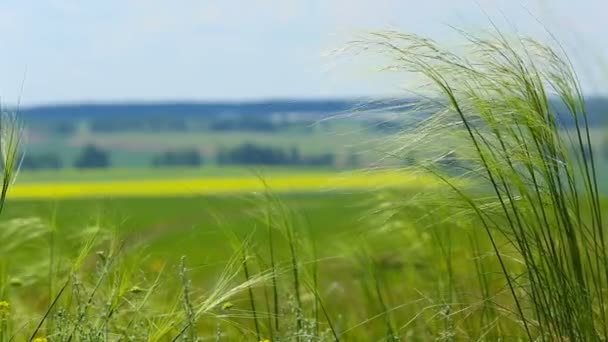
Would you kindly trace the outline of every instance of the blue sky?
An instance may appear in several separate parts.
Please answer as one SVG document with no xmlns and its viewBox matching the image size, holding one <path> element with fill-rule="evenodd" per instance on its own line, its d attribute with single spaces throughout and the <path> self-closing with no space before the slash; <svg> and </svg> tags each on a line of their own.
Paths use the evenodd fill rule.
<svg viewBox="0 0 608 342">
<path fill-rule="evenodd" d="M 358 32 L 390 28 L 413 32 L 448 42 L 454 37 L 447 24 L 474 30 L 488 28 L 488 16 L 504 27 L 517 28 L 517 32 L 543 37 L 542 29 L 535 20 L 540 20 L 566 44 L 584 75 L 584 82 L 590 91 L 597 91 L 600 75 L 590 67 L 601 56 L 608 56 L 606 48 L 608 1 L 604 0 L 415 0 L 266 0 L 155 0 L 139 1 L 115 0 L 93 1 L 69 0 L 1 0 L 0 5 L 0 32 L 3 51 L 0 61 L 0 95 L 3 102 L 15 103 L 21 92 L 23 105 L 88 101 L 236 100 L 269 98 L 338 97 L 394 94 L 399 81 L 372 74 L 373 60 L 350 63 L 337 59 L 330 53 Z"/>
</svg>

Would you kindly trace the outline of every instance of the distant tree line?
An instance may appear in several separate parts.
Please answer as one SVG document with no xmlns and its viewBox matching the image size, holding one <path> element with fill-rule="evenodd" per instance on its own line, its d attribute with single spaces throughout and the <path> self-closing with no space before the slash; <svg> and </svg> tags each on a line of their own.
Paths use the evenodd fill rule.
<svg viewBox="0 0 608 342">
<path fill-rule="evenodd" d="M 73 167 L 82 169 L 93 168 L 105 168 L 111 166 L 110 157 L 110 153 L 95 146 L 95 145 L 91 144 L 84 146 L 73 162 Z M 65 167 L 61 158 L 57 153 L 48 152 L 50 153 L 36 153 L 34 154 L 26 153 L 21 162 L 21 169 L 26 170 L 42 170 L 59 169 Z"/>
<path fill-rule="evenodd" d="M 173 132 L 196 131 L 235 131 L 268 132 L 275 132 L 294 127 L 305 133 L 312 131 L 312 122 L 304 121 L 293 122 L 281 119 L 277 120 L 265 117 L 248 116 L 244 115 L 237 117 L 227 117 L 221 116 L 195 120 L 195 119 L 163 117 L 152 117 L 130 118 L 123 119 L 117 118 L 95 118 L 90 120 L 88 125 L 90 130 L 97 133 L 120 132 Z"/>
<path fill-rule="evenodd" d="M 315 166 L 332 166 L 336 164 L 336 156 L 332 153 L 323 153 L 315 155 L 302 155 L 296 146 L 286 149 L 276 147 L 262 146 L 251 143 L 245 143 L 231 148 L 220 148 L 216 155 L 216 164 L 221 165 L 274 165 Z M 175 150 L 161 152 L 152 157 L 151 166 L 158 167 L 181 166 L 197 167 L 205 164 L 205 159 L 198 149 L 192 148 L 183 148 Z M 112 166 L 110 152 L 92 144 L 88 144 L 82 148 L 75 158 L 72 167 L 80 169 L 107 168 Z M 26 170 L 60 169 L 64 166 L 59 155 L 54 153 L 40 153 L 38 154 L 28 154 L 23 158 L 21 167 Z M 357 156 L 351 153 L 346 162 L 350 166 L 355 166 L 359 163 Z"/>
<path fill-rule="evenodd" d="M 35 134 L 38 132 L 43 132 L 46 137 L 46 135 L 59 136 L 70 136 L 76 133 L 78 129 L 78 123 L 72 121 L 47 119 L 49 120 L 42 120 L 38 122 L 28 123 L 28 130 Z"/>
<path fill-rule="evenodd" d="M 159 154 L 152 158 L 152 165 L 157 167 L 168 166 L 199 166 L 203 164 L 203 158 L 199 151 L 195 149 L 182 149 L 178 150 L 172 151 L 167 151 Z"/>
<path fill-rule="evenodd" d="M 246 118 L 234 119 L 227 118 L 223 119 L 219 117 L 218 119 L 211 121 L 208 127 L 211 131 L 250 131 L 271 132 L 275 132 L 284 126 L 267 119 Z"/>
<path fill-rule="evenodd" d="M 241 131 L 264 132 L 276 132 L 290 128 L 298 128 L 301 132 L 308 133 L 312 132 L 312 122 L 304 121 L 291 122 L 286 120 L 273 120 L 269 118 L 250 116 L 243 116 L 235 118 L 218 118 L 211 120 L 207 128 L 212 131 Z"/>
<path fill-rule="evenodd" d="M 62 162 L 60 158 L 57 154 L 53 153 L 40 153 L 36 154 L 26 154 L 23 159 L 21 163 L 21 168 L 25 170 L 34 170 L 55 169 L 59 169 L 63 166 Z"/>
<path fill-rule="evenodd" d="M 181 118 L 210 117 L 221 115 L 225 113 L 234 113 L 240 115 L 268 116 L 283 113 L 301 113 L 318 117 L 325 116 L 329 114 L 342 112 L 352 109 L 354 105 L 358 105 L 360 101 L 324 99 L 320 100 L 297 100 L 290 99 L 286 100 L 255 101 L 247 102 L 211 102 L 201 103 L 193 102 L 137 103 L 93 104 L 75 103 L 77 104 L 43 106 L 24 108 L 19 111 L 28 120 L 54 117 L 61 119 L 78 120 L 103 117 L 118 118 L 168 115 Z M 378 109 L 385 106 L 396 107 L 397 103 L 388 103 L 384 100 L 382 105 L 367 105 L 366 109 Z M 399 103 L 405 103 L 400 99 Z"/>
<path fill-rule="evenodd" d="M 94 132 L 110 132 L 133 131 L 141 131 L 154 132 L 171 131 L 182 132 L 188 130 L 188 126 L 187 121 L 181 118 L 161 117 L 135 118 L 122 119 L 114 117 L 112 118 L 98 118 L 92 119 L 89 123 L 89 129 Z"/>
<path fill-rule="evenodd" d="M 84 147 L 80 153 L 76 158 L 74 162 L 74 167 L 82 169 L 97 168 L 106 168 L 111 165 L 109 152 L 101 149 L 94 145 L 90 144 Z"/>
<path fill-rule="evenodd" d="M 76 132 L 77 128 L 77 126 L 74 122 L 64 121 L 60 121 L 50 126 L 52 130 L 52 131 L 57 134 L 62 135 L 72 135 Z"/>
<path fill-rule="evenodd" d="M 314 166 L 325 166 L 334 165 L 336 156 L 332 153 L 327 153 L 311 156 L 302 156 L 297 147 L 293 147 L 287 151 L 281 148 L 260 146 L 252 143 L 245 143 L 232 148 L 220 148 L 216 157 L 216 162 L 220 165 L 240 164 L 241 165 L 291 165 Z"/>
</svg>

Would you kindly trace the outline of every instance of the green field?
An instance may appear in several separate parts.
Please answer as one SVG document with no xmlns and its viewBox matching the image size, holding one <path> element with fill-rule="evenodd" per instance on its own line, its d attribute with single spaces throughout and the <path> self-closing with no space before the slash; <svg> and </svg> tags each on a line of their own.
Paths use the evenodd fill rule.
<svg viewBox="0 0 608 342">
<path fill-rule="evenodd" d="M 143 251 L 156 259 L 174 261 L 185 255 L 195 264 L 226 262 L 233 253 L 228 238 L 231 232 L 244 236 L 257 230 L 262 237 L 264 232 L 260 215 L 261 208 L 255 204 L 256 198 L 249 195 L 219 197 L 141 199 L 73 200 L 9 201 L 4 216 L 4 221 L 14 218 L 37 217 L 47 224 L 53 222 L 60 229 L 57 234 L 69 236 L 75 234 L 86 226 L 99 225 L 110 231 L 115 230 L 121 238 L 139 246 L 145 246 Z M 354 232 L 361 231 L 364 227 L 358 215 L 365 208 L 363 199 L 368 195 L 362 194 L 337 194 L 333 195 L 314 194 L 286 195 L 284 202 L 305 222 L 299 234 L 314 234 L 327 245 L 321 250 L 333 251 L 331 241 L 344 241 L 345 235 L 356 239 Z"/>
<path fill-rule="evenodd" d="M 332 167 L 304 167 L 258 166 L 221 166 L 207 165 L 199 168 L 187 167 L 153 168 L 146 167 L 136 168 L 83 169 L 75 169 L 71 168 L 58 170 L 20 171 L 17 183 L 61 182 L 102 181 L 133 180 L 179 179 L 235 177 L 276 176 L 317 174 L 331 172 L 341 172 Z"/>
<path fill-rule="evenodd" d="M 159 310 L 171 311 L 171 305 L 178 305 L 167 334 L 158 336 L 162 341 L 179 331 L 179 295 L 172 291 L 179 291 L 180 258 L 186 257 L 193 297 L 211 291 L 222 276 L 222 271 L 241 250 L 233 244 L 249 240 L 249 272 L 259 272 L 268 268 L 268 229 L 264 215 L 268 202 L 259 196 L 223 197 L 41 201 L 9 201 L 3 216 L 3 225 L 14 224 L 13 220 L 36 217 L 46 233 L 27 241 L 18 249 L 11 251 L 11 258 L 4 264 L 5 284 L 16 284 L 2 290 L 17 310 L 13 315 L 32 315 L 32 308 L 48 306 L 50 299 L 44 290 L 49 277 L 48 268 L 54 269 L 54 292 L 65 278 L 59 261 L 76 259 L 92 226 L 103 232 L 79 271 L 78 279 L 85 284 L 94 284 L 102 263 L 94 252 L 111 253 L 110 241 L 123 244 L 117 258 L 121 266 L 108 274 L 100 292 L 110 296 L 116 281 L 121 281 L 117 314 L 140 314 L 132 311 L 138 299 L 128 292 L 132 288 L 150 289 L 160 270 L 164 276 L 146 307 L 152 312 Z M 466 260 L 471 246 L 468 238 L 476 236 L 485 247 L 481 233 L 462 226 L 460 232 L 441 231 L 456 228 L 452 223 L 432 228 L 427 221 L 414 222 L 402 221 L 395 226 L 383 222 L 383 216 L 373 214 L 378 193 L 330 194 L 286 195 L 280 201 L 289 211 L 289 220 L 292 225 L 300 270 L 301 292 L 306 310 L 302 314 L 308 320 L 321 315 L 308 287 L 315 283 L 335 324 L 339 325 L 345 336 L 357 336 L 354 341 L 382 336 L 386 328 L 385 310 L 391 310 L 390 317 L 402 336 L 431 336 L 443 329 L 444 321 L 435 317 L 447 306 L 438 304 L 457 299 L 474 303 L 477 284 L 470 276 L 475 264 Z M 252 324 L 251 306 L 242 292 L 219 304 L 230 303 L 232 311 L 226 312 L 215 306 L 206 318 L 200 318 L 201 338 L 210 338 L 216 328 L 228 335 L 243 334 L 253 340 L 255 333 L 250 329 L 239 332 L 238 324 Z M 295 305 L 290 283 L 290 242 L 283 229 L 277 224 L 274 239 L 276 261 L 281 277 L 278 300 L 287 308 Z M 255 288 L 260 319 L 266 327 L 270 308 L 264 299 L 272 287 Z M 475 308 L 466 322 L 475 325 L 485 318 Z M 327 323 L 308 327 L 310 333 L 320 328 L 321 334 L 330 340 Z M 91 304 L 91 315 L 104 311 L 101 297 Z M 441 244 L 448 238 L 453 247 L 449 255 L 442 255 Z M 294 324 L 294 316 L 282 310 L 281 324 Z M 237 269 L 237 277 L 229 282 L 233 287 L 243 281 L 245 276 Z M 444 281 L 453 282 L 451 293 L 447 294 Z M 382 294 L 374 292 L 377 285 L 382 285 Z M 59 324 L 59 318 L 54 317 L 48 324 Z M 448 257 L 459 258 L 452 265 Z M 455 274 L 448 277 L 445 272 L 449 269 Z M 45 258 L 51 250 L 54 259 Z M 509 329 L 509 324 L 502 324 L 502 329 Z M 413 194 L 401 193 L 404 199 Z M 75 293 L 67 297 L 75 301 Z"/>
<path fill-rule="evenodd" d="M 67 278 L 92 287 L 102 275 L 104 262 L 94 254 L 112 255 L 112 249 L 120 244 L 120 251 L 114 256 L 116 265 L 104 277 L 98 294 L 90 305 L 89 321 L 105 311 L 105 298 L 116 302 L 116 319 L 130 314 L 137 320 L 168 324 L 167 331 L 160 329 L 150 334 L 151 339 L 167 340 L 181 329 L 181 260 L 184 256 L 193 298 L 204 300 L 223 278 L 226 267 L 235 273 L 227 285 L 236 286 L 245 280 L 239 257 L 244 251 L 251 259 L 248 263 L 249 275 L 268 270 L 270 259 L 267 213 L 269 209 L 282 211 L 272 218 L 289 220 L 297 255 L 304 321 L 311 322 L 323 316 L 309 287 L 314 285 L 332 323 L 337 326 L 344 340 L 369 340 L 385 334 L 388 318 L 395 334 L 426 339 L 450 329 L 468 329 L 451 333 L 459 339 L 477 339 L 483 336 L 504 336 L 506 332 L 519 329 L 513 314 L 495 309 L 510 302 L 496 261 L 480 258 L 492 252 L 484 231 L 470 225 L 468 219 L 436 221 L 445 210 L 433 210 L 433 217 L 406 205 L 388 222 L 378 203 L 390 199 L 405 203 L 416 196 L 414 191 L 285 195 L 273 200 L 259 195 L 225 196 L 206 196 L 191 198 L 149 198 L 72 200 L 8 201 L 0 227 L 5 229 L 17 220 L 29 219 L 29 225 L 39 225 L 44 233 L 27 239 L 17 248 L 10 250 L 10 259 L 4 260 L 4 295 L 15 307 L 15 318 L 25 315 L 37 320 L 35 312 L 47 306 L 59 287 Z M 218 328 L 229 339 L 242 334 L 255 340 L 251 304 L 245 292 L 240 291 L 213 307 L 198 319 L 200 338 L 212 338 Z M 281 323 L 285 328 L 298 320 L 289 310 L 295 309 L 291 271 L 290 236 L 283 223 L 274 221 L 274 257 L 280 277 L 277 300 L 281 303 Z M 263 287 L 255 286 L 256 310 L 263 334 L 269 335 L 273 306 L 268 303 L 273 283 L 267 282 Z M 92 230 L 99 237 L 76 274 L 70 279 L 63 263 L 77 258 Z M 332 339 L 327 322 L 305 328 L 312 334 L 317 328 L 322 339 Z M 145 305 L 131 289 L 154 290 Z M 68 305 L 79 296 L 67 293 L 61 305 Z M 492 304 L 482 301 L 484 291 L 493 291 Z M 60 309 L 46 324 L 60 324 Z M 520 268 L 514 254 L 508 266 L 514 271 Z M 153 312 L 170 312 L 165 321 Z M 134 311 L 140 302 L 147 311 Z M 485 283 L 479 283 L 481 266 Z M 82 294 L 81 300 L 91 293 L 90 289 Z M 491 318 L 500 320 L 487 327 Z M 246 251 L 242 250 L 244 241 L 249 241 Z M 48 289 L 49 275 L 54 285 Z M 455 312 L 446 317 L 447 308 Z M 220 309 L 229 304 L 230 310 Z M 19 232 L 12 237 L 19 240 Z M 243 323 L 248 329 L 239 328 Z"/>
<path fill-rule="evenodd" d="M 38 259 L 53 250 L 55 260 L 74 260 L 86 239 L 81 233 L 93 227 L 100 227 L 104 234 L 114 234 L 111 240 L 124 242 L 120 255 L 121 265 L 113 279 L 126 270 L 134 269 L 138 272 L 125 278 L 124 291 L 134 287 L 149 289 L 151 282 L 162 268 L 164 279 L 156 295 L 163 298 L 179 287 L 179 259 L 185 256 L 194 293 L 210 291 L 233 256 L 240 254 L 234 245 L 234 239 L 252 241 L 251 252 L 268 254 L 268 237 L 264 217 L 265 206 L 259 196 L 147 199 L 41 201 L 8 201 L 3 221 L 5 225 L 15 219 L 37 217 L 43 226 L 56 229 L 26 243 L 17 250 L 12 251 L 10 262 L 5 264 L 6 283 L 21 285 L 3 289 L 14 305 L 21 303 L 30 309 L 20 308 L 15 314 L 25 314 L 35 307 L 48 305 L 49 298 L 41 291 L 48 279 L 48 273 L 32 274 L 32 269 L 54 268 Z M 432 252 L 423 248 L 420 243 L 429 243 L 427 232 L 409 233 L 397 240 L 392 233 L 390 238 L 370 227 L 371 193 L 349 194 L 327 194 L 287 195 L 280 200 L 291 211 L 290 219 L 294 225 L 303 283 L 310 284 L 311 265 L 318 267 L 318 287 L 324 289 L 326 303 L 344 328 L 351 327 L 357 336 L 375 336 L 383 330 L 384 323 L 381 319 L 356 327 L 376 310 L 359 282 L 369 278 L 364 260 L 357 261 L 358 245 L 368 248 L 374 261 L 384 265 L 386 276 L 396 277 L 385 286 L 401 287 L 405 280 L 412 291 L 398 292 L 407 301 L 421 299 L 413 287 L 435 277 L 441 269 L 428 268 L 425 275 L 419 271 L 432 261 L 419 258 Z M 275 256 L 281 273 L 287 272 L 290 253 L 286 236 L 277 228 Z M 247 324 L 251 323 L 251 310 L 245 297 L 240 294 L 229 299 L 236 317 L 245 313 Z M 220 323 L 228 336 L 235 333 L 233 325 L 221 323 L 225 318 L 201 319 L 202 337 L 214 335 L 206 329 Z M 96 260 L 94 253 L 82 267 L 82 282 L 94 280 Z M 280 285 L 280 301 L 290 306 L 289 284 Z M 108 239 L 102 237 L 91 252 L 102 251 L 109 255 Z M 420 303 L 396 315 L 406 321 L 414 311 L 424 306 Z M 252 260 L 249 272 L 257 272 L 267 267 Z M 150 309 L 169 310 L 168 303 L 154 302 Z M 240 271 L 238 277 L 230 282 L 232 286 L 244 280 Z M 354 309 L 348 314 L 338 313 L 347 307 Z M 417 238 L 418 233 L 424 235 L 424 242 Z M 359 297 L 354 303 L 350 297 L 355 294 Z M 311 293 L 302 285 L 302 293 Z M 29 268 L 21 268 L 21 264 L 30 264 Z M 313 240 L 316 252 L 310 250 Z M 126 313 L 131 312 L 128 306 L 123 307 Z M 175 334 L 175 325 L 168 333 Z M 405 250 L 403 243 L 410 243 Z"/>
</svg>

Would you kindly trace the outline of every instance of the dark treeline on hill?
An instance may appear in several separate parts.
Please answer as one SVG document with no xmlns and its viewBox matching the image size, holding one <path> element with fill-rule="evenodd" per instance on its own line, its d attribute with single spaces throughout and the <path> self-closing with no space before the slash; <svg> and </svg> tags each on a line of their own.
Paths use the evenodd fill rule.
<svg viewBox="0 0 608 342">
<path fill-rule="evenodd" d="M 171 166 L 199 166 L 203 164 L 203 158 L 198 150 L 194 149 L 180 149 L 173 151 L 166 151 L 162 153 L 155 156 L 152 160 L 152 165 L 156 167 Z"/>
<path fill-rule="evenodd" d="M 279 120 L 274 120 L 265 116 L 252 116 L 242 115 L 235 117 L 214 117 L 203 119 L 192 119 L 181 117 L 174 117 L 170 116 L 162 117 L 154 117 L 104 118 L 93 118 L 89 120 L 88 125 L 89 129 L 93 132 L 103 133 L 116 132 L 175 132 L 198 131 L 239 131 L 262 132 L 277 132 L 292 127 L 296 127 L 303 132 L 308 132 L 312 131 L 313 121 L 309 120 L 288 121 L 285 117 Z M 75 131 L 70 132 L 66 131 L 65 136 Z M 55 133 L 59 133 L 56 129 Z"/>
<path fill-rule="evenodd" d="M 313 166 L 330 166 L 335 164 L 335 156 L 331 152 L 313 156 L 302 156 L 297 147 L 293 147 L 287 151 L 280 148 L 260 146 L 250 143 L 246 143 L 229 149 L 220 148 L 215 159 L 219 165 L 290 165 Z"/>
<path fill-rule="evenodd" d="M 147 116 L 196 117 L 205 116 L 242 115 L 270 115 L 280 113 L 308 113 L 318 115 L 322 115 L 351 110 L 358 102 L 350 100 L 277 100 L 278 101 L 242 102 L 160 103 L 128 103 L 106 104 L 73 104 L 40 106 L 20 109 L 20 114 L 27 119 L 85 119 L 105 117 L 121 117 L 119 118 Z"/>
<path fill-rule="evenodd" d="M 227 119 L 219 118 L 211 122 L 208 126 L 209 130 L 216 131 L 253 131 L 270 132 L 274 132 L 282 128 L 282 124 L 275 123 L 270 120 L 265 119 L 253 118 L 246 118 L 231 119 L 225 118 Z"/>
<path fill-rule="evenodd" d="M 53 131 L 57 134 L 64 135 L 70 135 L 75 133 L 77 129 L 76 125 L 74 122 L 66 121 L 59 121 L 50 127 L 52 131 Z"/>
<path fill-rule="evenodd" d="M 313 122 L 307 121 L 289 122 L 285 120 L 272 120 L 267 118 L 251 116 L 246 116 L 242 116 L 233 118 L 214 118 L 209 124 L 207 128 L 212 131 L 242 131 L 265 132 L 277 132 L 292 127 L 298 127 L 301 132 L 308 132 L 312 131 Z"/>
<path fill-rule="evenodd" d="M 19 110 L 20 115 L 27 121 L 48 120 L 76 120 L 101 118 L 110 120 L 147 117 L 182 118 L 189 118 L 239 116 L 262 116 L 289 113 L 321 117 L 342 113 L 370 113 L 386 111 L 398 112 L 407 110 L 414 101 L 413 99 L 395 100 L 335 100 L 279 100 L 252 102 L 185 102 L 147 103 L 81 104 L 52 105 L 23 108 Z M 600 97 L 591 97 L 586 100 L 586 107 L 591 127 L 608 123 L 607 115 L 608 109 L 608 98 Z M 556 110 L 559 120 L 566 128 L 574 125 L 572 118 L 566 116 L 561 103 L 556 100 L 552 100 L 553 106 Z M 420 119 L 426 117 L 422 115 Z"/>
<path fill-rule="evenodd" d="M 93 118 L 89 124 L 89 129 L 94 132 L 105 132 L 128 131 L 147 131 L 151 132 L 174 131 L 180 132 L 189 130 L 186 121 L 182 118 L 176 118 L 169 116 L 165 117 L 158 117 L 126 118 Z"/>
<path fill-rule="evenodd" d="M 35 154 L 26 154 L 23 158 L 20 167 L 25 170 L 36 170 L 55 169 L 59 169 L 63 167 L 63 164 L 58 154 L 52 153 L 39 153 Z"/>
<path fill-rule="evenodd" d="M 97 168 L 105 168 L 111 166 L 110 160 L 110 156 L 109 152 L 101 149 L 94 145 L 86 145 L 82 150 L 74 162 L 74 167 L 82 169 Z"/>
<path fill-rule="evenodd" d="M 302 155 L 297 146 L 286 149 L 249 143 L 245 143 L 231 148 L 219 148 L 215 156 L 215 160 L 218 165 L 272 165 L 295 166 L 336 166 L 336 159 L 334 153 L 323 153 L 315 155 Z M 59 169 L 70 166 L 79 169 L 85 169 L 106 168 L 116 166 L 111 163 L 112 152 L 91 144 L 82 147 L 72 163 L 64 164 L 60 155 L 52 152 L 47 153 L 25 154 L 20 167 L 24 170 L 42 170 Z M 203 155 L 198 149 L 185 147 L 161 152 L 152 157 L 150 166 L 157 167 L 198 167 L 204 165 L 206 161 Z M 356 155 L 352 154 L 347 158 L 347 166 L 352 167 L 358 166 Z"/>
<path fill-rule="evenodd" d="M 93 168 L 105 168 L 111 166 L 110 159 L 110 153 L 93 145 L 88 145 L 83 147 L 79 154 L 77 156 L 72 166 L 76 168 L 84 169 Z M 50 153 L 29 153 L 25 154 L 19 167 L 24 170 L 45 170 L 60 169 L 65 166 L 62 161 L 61 156 L 56 153 L 48 152 Z"/>
</svg>

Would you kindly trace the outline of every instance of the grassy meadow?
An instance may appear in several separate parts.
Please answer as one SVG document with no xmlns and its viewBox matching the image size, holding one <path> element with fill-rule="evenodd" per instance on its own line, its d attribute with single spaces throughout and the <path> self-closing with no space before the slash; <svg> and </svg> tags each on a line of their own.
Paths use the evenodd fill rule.
<svg viewBox="0 0 608 342">
<path fill-rule="evenodd" d="M 465 222 L 445 222 L 436 226 L 431 219 L 406 219 L 388 223 L 375 205 L 383 199 L 378 192 L 313 193 L 281 196 L 280 203 L 260 195 L 105 199 L 9 200 L 2 225 L 5 232 L 15 229 L 10 238 L 21 241 L 19 248 L 3 247 L 10 256 L 4 263 L 3 293 L 10 298 L 12 320 L 25 326 L 11 326 L 13 332 L 20 328 L 31 331 L 68 274 L 68 260 L 78 260 L 84 244 L 89 250 L 70 280 L 70 286 L 82 286 L 82 293 L 68 293 L 46 324 L 56 332 L 50 336 L 42 330 L 41 336 L 66 339 L 70 331 L 62 331 L 61 325 L 73 326 L 80 320 L 87 321 L 87 326 L 78 327 L 74 333 L 83 339 L 116 339 L 123 333 L 132 339 L 171 340 L 181 329 L 184 315 L 182 287 L 188 284 L 195 306 L 199 301 L 218 300 L 201 315 L 196 335 L 205 340 L 258 339 L 252 320 L 259 320 L 260 339 L 291 340 L 295 331 L 310 340 L 374 340 L 387 334 L 423 340 L 462 324 L 474 332 L 487 323 L 486 310 L 476 267 L 486 267 L 483 276 L 497 298 L 506 295 L 495 264 L 482 260 L 488 242 Z M 496 337 L 518 327 L 517 319 L 510 317 L 483 334 Z M 244 284 L 248 286 L 226 297 L 212 292 L 225 280 L 223 292 Z M 297 259 L 299 303 L 294 294 L 292 252 Z M 275 285 L 267 278 L 273 259 L 279 283 Z M 246 290 L 250 285 L 256 306 L 255 315 Z M 414 196 L 417 192 L 402 190 L 398 193 L 405 198 Z M 101 327 L 111 323 L 112 334 L 105 336 Z M 251 273 L 251 285 L 243 273 L 245 265 Z M 412 208 L 403 214 L 424 216 Z M 480 337 L 468 333 L 458 338 L 474 339 Z M 511 316 L 509 312 L 495 312 L 491 315 Z M 334 337 L 327 319 L 340 336 Z M 132 319 L 137 326 L 131 328 L 126 322 Z M 98 285 L 90 303 L 84 304 Z M 186 269 L 187 281 L 179 278 Z M 106 255 L 117 264 L 111 267 Z M 269 235 L 269 224 L 275 235 Z"/>
<path fill-rule="evenodd" d="M 415 126 L 385 134 L 361 134 L 348 142 L 333 131 L 323 140 L 310 130 L 304 138 L 291 134 L 252 134 L 270 144 L 284 145 L 296 141 L 304 154 L 359 148 L 389 162 L 356 169 L 356 163 L 306 166 L 310 159 L 280 155 L 298 161 L 298 166 L 248 167 L 210 165 L 194 168 L 144 168 L 142 164 L 106 169 L 25 170 L 18 175 L 23 130 L 13 115 L 2 116 L 3 185 L 0 200 L 0 341 L 467 341 L 601 341 L 608 338 L 606 212 L 608 205 L 603 192 L 601 134 L 589 125 L 585 101 L 574 71 L 560 51 L 527 39 L 509 40 L 500 34 L 486 39 L 463 34 L 472 51 L 460 56 L 422 37 L 392 32 L 369 34 L 349 44 L 348 53 L 384 57 L 385 71 L 423 75 L 432 95 L 406 109 L 420 119 Z M 200 134 L 173 134 L 169 140 L 113 132 L 94 138 L 84 123 L 70 139 L 97 139 L 96 143 L 126 151 L 136 144 L 128 138 L 148 139 L 143 145 L 159 143 L 192 144 Z M 196 148 L 228 144 L 224 134 L 210 135 Z M 552 101 L 562 102 L 564 113 L 557 113 Z M 346 131 L 357 132 L 361 123 L 352 123 Z M 565 117 L 573 122 L 566 127 L 557 119 Z"/>
</svg>

